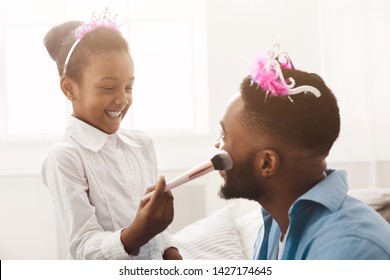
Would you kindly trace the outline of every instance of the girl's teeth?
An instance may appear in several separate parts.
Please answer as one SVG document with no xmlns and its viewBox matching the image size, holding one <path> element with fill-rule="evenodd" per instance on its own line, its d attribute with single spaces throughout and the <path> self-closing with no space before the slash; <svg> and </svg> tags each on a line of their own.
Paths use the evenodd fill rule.
<svg viewBox="0 0 390 280">
<path fill-rule="evenodd" d="M 120 116 L 121 112 L 122 111 L 106 111 L 106 112 L 110 117 L 117 118 Z"/>
</svg>

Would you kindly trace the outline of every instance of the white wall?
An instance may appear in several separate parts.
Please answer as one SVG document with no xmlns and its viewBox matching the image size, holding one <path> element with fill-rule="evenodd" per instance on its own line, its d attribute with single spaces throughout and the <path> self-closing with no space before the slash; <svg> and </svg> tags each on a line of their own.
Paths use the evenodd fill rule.
<svg viewBox="0 0 390 280">
<path fill-rule="evenodd" d="M 317 1 L 305 0 L 284 1 L 248 0 L 243 1 L 231 0 L 206 0 L 207 10 L 207 33 L 209 84 L 210 103 L 212 107 L 210 114 L 211 131 L 219 131 L 219 121 L 228 100 L 238 89 L 243 78 L 249 74 L 256 58 L 261 52 L 270 48 L 274 42 L 279 42 L 282 48 L 288 51 L 294 61 L 299 61 L 299 67 L 313 71 L 318 73 L 320 67 L 319 42 L 317 27 Z"/>
<path fill-rule="evenodd" d="M 28 175 L 24 176 L 0 176 L 0 219 L 1 223 L 0 238 L 0 259 L 52 259 L 56 258 L 57 252 L 57 242 L 55 214 L 48 191 L 42 187 L 39 176 L 35 175 Z"/>
</svg>

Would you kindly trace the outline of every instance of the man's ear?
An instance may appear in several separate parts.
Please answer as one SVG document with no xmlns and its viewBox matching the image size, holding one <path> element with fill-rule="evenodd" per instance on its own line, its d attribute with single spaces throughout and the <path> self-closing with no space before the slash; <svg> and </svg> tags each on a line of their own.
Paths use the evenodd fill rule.
<svg viewBox="0 0 390 280">
<path fill-rule="evenodd" d="M 259 175 L 263 177 L 267 177 L 273 175 L 278 169 L 280 165 L 280 157 L 278 153 L 275 150 L 271 149 L 265 149 L 257 153 L 256 160 L 256 169 Z"/>
<path fill-rule="evenodd" d="M 60 80 L 60 86 L 63 93 L 70 101 L 74 101 L 76 97 L 76 86 L 73 80 L 71 80 L 68 76 L 64 75 L 63 75 Z"/>
</svg>

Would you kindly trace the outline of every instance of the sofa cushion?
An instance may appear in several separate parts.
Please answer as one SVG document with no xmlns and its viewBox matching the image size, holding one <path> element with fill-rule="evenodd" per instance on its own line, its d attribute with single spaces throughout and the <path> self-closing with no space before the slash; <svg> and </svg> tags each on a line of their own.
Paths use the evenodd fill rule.
<svg viewBox="0 0 390 280">
<path fill-rule="evenodd" d="M 234 205 L 230 204 L 208 216 L 189 225 L 173 235 L 173 239 L 180 252 L 184 259 L 197 260 L 217 260 L 230 259 L 232 260 L 245 259 L 240 239 L 234 219 Z"/>
<path fill-rule="evenodd" d="M 247 260 L 248 259 L 253 259 L 254 244 L 257 237 L 259 231 L 263 226 L 263 219 L 260 206 L 256 208 L 251 210 L 236 220 L 236 224 L 240 238 L 243 252 Z"/>
<path fill-rule="evenodd" d="M 349 191 L 349 195 L 350 195 L 360 200 L 371 207 L 375 210 L 380 214 L 390 223 L 390 188 L 373 188 L 371 189 L 353 189 Z"/>
</svg>

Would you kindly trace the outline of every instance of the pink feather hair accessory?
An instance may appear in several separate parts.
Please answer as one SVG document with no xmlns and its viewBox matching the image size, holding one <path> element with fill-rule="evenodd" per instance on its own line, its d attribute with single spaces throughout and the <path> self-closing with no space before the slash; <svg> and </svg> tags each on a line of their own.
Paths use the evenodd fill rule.
<svg viewBox="0 0 390 280">
<path fill-rule="evenodd" d="M 252 72 L 251 78 L 252 84 L 256 83 L 266 94 L 268 96 L 277 96 L 288 97 L 292 101 L 290 95 L 309 92 L 318 97 L 322 96 L 319 90 L 313 86 L 305 85 L 294 88 L 295 82 L 293 78 L 285 79 L 281 69 L 294 69 L 294 67 L 291 60 L 286 52 L 280 52 L 279 44 L 275 44 L 265 57 L 263 56 L 259 57 Z"/>
</svg>

